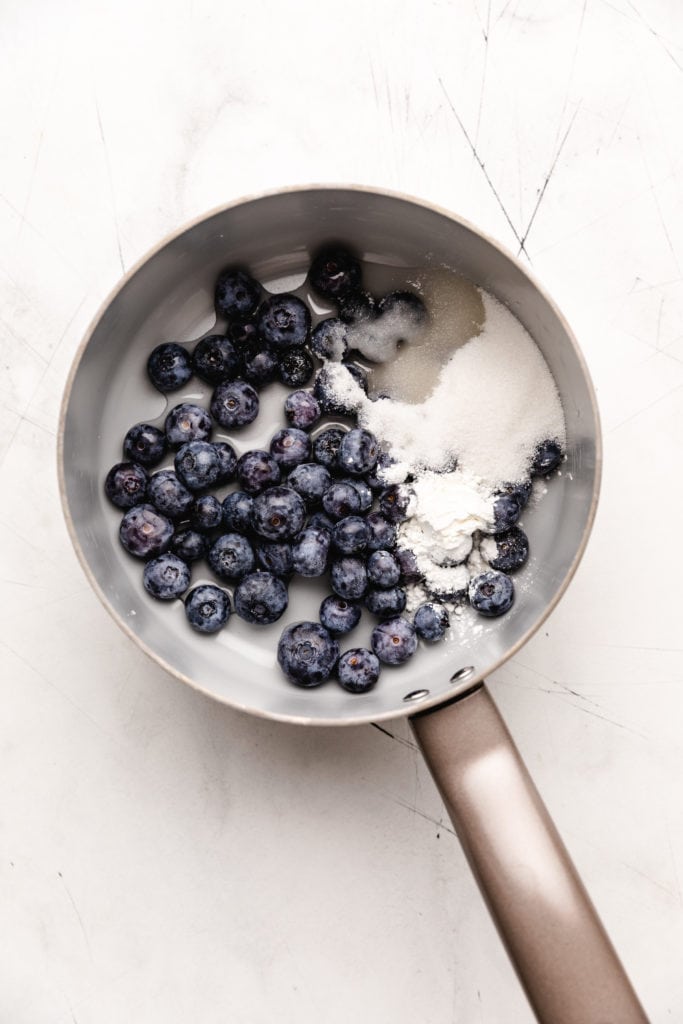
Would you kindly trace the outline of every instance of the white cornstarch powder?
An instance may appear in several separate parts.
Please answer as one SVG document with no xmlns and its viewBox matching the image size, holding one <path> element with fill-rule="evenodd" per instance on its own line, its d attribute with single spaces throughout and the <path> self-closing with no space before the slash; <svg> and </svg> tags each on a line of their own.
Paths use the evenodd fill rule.
<svg viewBox="0 0 683 1024">
<path fill-rule="evenodd" d="M 465 563 L 469 557 L 473 568 L 482 561 L 473 545 L 473 535 L 492 529 L 495 493 L 505 484 L 525 481 L 536 447 L 547 438 L 566 444 L 564 416 L 556 385 L 543 356 L 529 334 L 509 310 L 486 292 L 480 291 L 486 316 L 481 331 L 456 350 L 443 367 L 430 395 L 417 405 L 391 398 L 370 400 L 342 364 L 327 364 L 334 393 L 356 412 L 359 425 L 374 433 L 395 462 L 381 473 L 387 484 L 403 482 L 410 474 L 414 493 L 409 509 L 410 518 L 399 529 L 399 545 L 413 549 L 428 591 L 446 596 L 466 586 L 470 573 Z M 376 354 L 368 341 L 363 353 L 380 363 L 390 348 L 384 336 Z"/>
</svg>

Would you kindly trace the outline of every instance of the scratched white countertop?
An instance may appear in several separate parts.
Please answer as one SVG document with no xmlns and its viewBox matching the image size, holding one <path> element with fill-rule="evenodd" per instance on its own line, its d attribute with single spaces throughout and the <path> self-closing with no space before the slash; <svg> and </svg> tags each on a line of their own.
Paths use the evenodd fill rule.
<svg viewBox="0 0 683 1024">
<path fill-rule="evenodd" d="M 86 326 L 119 276 L 166 233 L 217 204 L 271 187 L 312 182 L 352 182 L 398 190 L 444 205 L 479 225 L 524 260 L 556 299 L 579 338 L 596 385 L 604 427 L 605 467 L 600 509 L 588 551 L 566 596 L 537 636 L 491 678 L 490 685 L 653 1022 L 683 1021 L 683 724 L 681 478 L 683 432 L 683 6 L 675 0 L 377 0 L 369 2 L 120 0 L 117 4 L 7 0 L 0 37 L 0 82 L 4 102 L 0 172 L 0 577 L 0 660 L 0 1023 L 5 1024 L 272 1024 L 416 1024 L 528 1024 L 532 1018 L 404 719 L 389 728 L 306 730 L 244 716 L 205 698 L 162 672 L 122 634 L 92 592 L 77 562 L 62 519 L 56 483 L 56 420 L 67 371 Z"/>
</svg>

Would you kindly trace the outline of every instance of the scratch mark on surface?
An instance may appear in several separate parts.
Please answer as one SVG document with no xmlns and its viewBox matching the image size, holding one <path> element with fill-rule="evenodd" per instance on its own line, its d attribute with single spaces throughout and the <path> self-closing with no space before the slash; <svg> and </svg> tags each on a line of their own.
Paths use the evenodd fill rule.
<svg viewBox="0 0 683 1024">
<path fill-rule="evenodd" d="M 104 154 L 105 162 L 109 184 L 118 252 L 122 271 L 125 275 L 125 265 L 122 252 L 121 242 L 113 180 L 108 150 L 103 128 L 100 111 L 97 99 L 95 96 L 95 104 L 98 126 Z"/>
<path fill-rule="evenodd" d="M 666 221 L 663 215 L 657 194 L 657 189 L 651 177 L 649 165 L 647 161 L 646 153 L 640 135 L 638 135 L 638 141 L 651 192 L 657 211 L 661 226 L 667 242 L 670 251 L 674 259 L 678 273 L 681 274 L 681 267 L 678 260 L 668 228 Z"/>
<path fill-rule="evenodd" d="M 683 72 L 683 67 L 671 52 L 663 38 L 649 23 L 631 1 L 627 0 L 628 5 L 637 16 L 646 28 L 653 36 L 662 47 L 679 71 Z"/>
<path fill-rule="evenodd" d="M 610 724 L 641 738 L 646 740 L 649 738 L 647 735 L 606 716 L 598 714 L 598 713 L 580 705 L 573 705 L 574 707 L 583 712 L 607 722 Z"/>
<path fill-rule="evenodd" d="M 638 416 L 646 412 L 675 393 L 680 390 L 683 385 L 680 384 L 675 386 L 645 406 L 639 409 L 609 429 L 608 434 L 613 433 L 630 422 Z"/>
<path fill-rule="evenodd" d="M 443 821 L 435 818 L 417 809 L 415 806 L 408 802 L 396 797 L 391 797 L 393 802 L 403 807 L 411 812 L 437 826 L 441 830 L 443 830 L 456 837 L 455 831 L 451 828 L 443 823 Z"/>
<path fill-rule="evenodd" d="M 393 734 L 383 727 L 376 723 L 370 723 L 373 727 L 396 742 L 409 748 L 409 749 L 418 750 L 417 745 L 404 738 Z"/>
<path fill-rule="evenodd" d="M 463 133 L 476 161 L 480 167 L 492 192 L 502 211 L 516 239 L 520 246 L 519 253 L 523 252 L 529 258 L 525 248 L 524 243 L 510 217 L 487 171 L 484 163 L 479 154 L 453 104 L 442 80 L 439 76 L 438 81 L 448 104 Z"/>
<path fill-rule="evenodd" d="M 488 1 L 486 29 L 483 30 L 484 42 L 485 46 L 478 110 L 475 132 L 475 146 L 478 144 L 486 82 L 488 62 L 490 28 L 491 6 L 491 0 Z"/>
<path fill-rule="evenodd" d="M 57 873 L 61 881 L 78 921 L 91 962 L 92 960 L 92 953 L 88 936 L 84 924 L 83 920 L 70 890 L 60 870 Z"/>
<path fill-rule="evenodd" d="M 529 222 L 520 243 L 520 254 L 523 249 L 528 236 L 537 214 L 551 178 L 557 166 L 560 156 L 568 138 L 577 116 L 580 108 L 577 108 L 567 128 L 558 148 L 554 159 L 548 172 L 531 215 Z"/>
</svg>

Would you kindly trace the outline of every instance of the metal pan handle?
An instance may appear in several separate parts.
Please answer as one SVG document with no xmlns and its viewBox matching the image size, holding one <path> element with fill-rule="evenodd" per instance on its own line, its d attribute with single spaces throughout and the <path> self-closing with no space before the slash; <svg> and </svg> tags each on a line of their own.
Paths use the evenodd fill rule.
<svg viewBox="0 0 683 1024">
<path fill-rule="evenodd" d="M 497 708 L 484 684 L 459 699 L 413 717 L 411 724 L 481 890 L 532 1007 L 540 1024 L 647 1024 L 647 1018 Z"/>
</svg>

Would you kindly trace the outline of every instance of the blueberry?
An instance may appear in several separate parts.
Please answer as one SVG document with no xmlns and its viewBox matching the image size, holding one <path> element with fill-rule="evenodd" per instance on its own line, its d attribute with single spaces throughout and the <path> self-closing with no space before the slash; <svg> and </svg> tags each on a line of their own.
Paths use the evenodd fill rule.
<svg viewBox="0 0 683 1024">
<path fill-rule="evenodd" d="M 493 506 L 493 512 L 494 520 L 491 528 L 491 532 L 496 533 L 504 532 L 510 529 L 517 521 L 521 514 L 522 508 L 517 498 L 509 494 L 500 494 L 495 498 Z"/>
<path fill-rule="evenodd" d="M 361 266 L 358 260 L 345 248 L 337 244 L 330 244 L 320 249 L 313 257 L 309 272 L 309 279 L 313 288 L 324 297 L 336 300 L 358 289 L 361 283 Z"/>
<path fill-rule="evenodd" d="M 235 612 L 248 623 L 263 625 L 271 624 L 281 617 L 288 605 L 287 589 L 282 580 L 269 572 L 255 572 L 244 577 L 237 586 L 234 593 Z"/>
<path fill-rule="evenodd" d="M 308 434 L 296 428 L 284 428 L 276 433 L 270 441 L 270 452 L 282 470 L 288 470 L 308 460 L 311 454 L 311 442 Z"/>
<path fill-rule="evenodd" d="M 500 571 L 490 570 L 477 575 L 470 580 L 468 591 L 469 600 L 473 607 L 481 614 L 488 617 L 492 617 L 504 614 L 512 606 L 514 599 L 514 586 L 511 578 Z"/>
<path fill-rule="evenodd" d="M 330 571 L 330 579 L 332 590 L 339 596 L 348 600 L 357 600 L 364 596 L 367 589 L 367 574 L 364 562 L 359 558 L 352 556 L 345 556 L 332 563 Z"/>
<path fill-rule="evenodd" d="M 361 501 L 358 492 L 352 484 L 340 482 L 332 482 L 322 495 L 322 502 L 325 512 L 334 519 L 340 519 L 360 512 Z"/>
<path fill-rule="evenodd" d="M 161 470 L 151 476 L 148 485 L 148 499 L 162 515 L 174 520 L 183 518 L 187 515 L 195 497 L 172 470 Z"/>
<path fill-rule="evenodd" d="M 308 339 L 311 321 L 310 311 L 304 302 L 296 296 L 288 294 L 277 294 L 268 298 L 259 309 L 257 323 L 259 333 L 268 344 L 277 349 L 281 349 L 304 345 Z"/>
<path fill-rule="evenodd" d="M 218 527 L 222 521 L 222 506 L 220 501 L 213 495 L 206 494 L 196 498 L 190 509 L 190 522 L 195 529 L 207 531 Z"/>
<path fill-rule="evenodd" d="M 414 613 L 414 624 L 417 635 L 422 639 L 429 642 L 435 642 L 443 638 L 450 624 L 449 614 L 445 606 L 437 602 L 428 602 L 420 605 Z"/>
<path fill-rule="evenodd" d="M 122 519 L 119 530 L 119 539 L 124 548 L 131 554 L 137 557 L 146 558 L 157 556 L 168 550 L 173 536 L 173 525 L 169 518 L 161 514 L 150 504 L 143 504 L 134 507 L 127 511 Z"/>
<path fill-rule="evenodd" d="M 367 291 L 357 291 L 342 298 L 338 303 L 339 318 L 345 323 L 355 327 L 365 324 L 369 324 L 377 315 L 375 300 Z"/>
<path fill-rule="evenodd" d="M 412 494 L 411 489 L 405 485 L 392 485 L 383 491 L 380 496 L 379 502 L 380 512 L 392 523 L 399 523 L 408 518 L 408 510 Z"/>
<path fill-rule="evenodd" d="M 564 457 L 563 450 L 557 440 L 547 439 L 537 446 L 533 457 L 530 471 L 532 476 L 544 476 L 548 475 L 558 468 Z"/>
<path fill-rule="evenodd" d="M 206 555 L 210 545 L 210 541 L 204 534 L 192 529 L 184 529 L 174 534 L 171 544 L 171 550 L 184 561 L 189 563 L 200 559 Z"/>
<path fill-rule="evenodd" d="M 333 635 L 342 635 L 347 633 L 357 626 L 361 618 L 361 610 L 358 604 L 346 600 L 335 594 L 325 598 L 321 604 L 319 614 L 322 625 Z"/>
<path fill-rule="evenodd" d="M 481 551 L 492 569 L 504 572 L 512 572 L 521 567 L 527 560 L 529 552 L 529 545 L 527 536 L 521 528 L 515 526 L 508 531 L 499 534 L 494 537 L 483 540 L 480 546 Z"/>
<path fill-rule="evenodd" d="M 229 594 L 219 587 L 209 584 L 205 584 L 196 587 L 190 591 L 185 600 L 185 614 L 190 625 L 198 632 L 211 634 L 220 630 L 228 621 L 231 611 Z"/>
<path fill-rule="evenodd" d="M 309 391 L 297 390 L 290 394 L 285 401 L 284 406 L 285 417 L 290 425 L 298 429 L 309 430 L 319 419 L 321 415 L 321 410 L 317 400 Z"/>
<path fill-rule="evenodd" d="M 245 348 L 253 343 L 258 341 L 258 331 L 255 322 L 251 319 L 238 319 L 230 321 L 226 328 L 226 335 L 237 347 L 243 356 Z"/>
<path fill-rule="evenodd" d="M 380 549 L 372 552 L 367 561 L 367 568 L 368 580 L 374 585 L 380 587 L 393 587 L 398 583 L 401 577 L 401 568 L 398 560 L 394 554 L 387 550 Z"/>
<path fill-rule="evenodd" d="M 139 423 L 129 429 L 124 439 L 123 451 L 126 458 L 146 468 L 152 468 L 162 460 L 167 450 L 167 444 L 166 435 L 156 427 L 149 424 Z"/>
<path fill-rule="evenodd" d="M 150 595 L 160 600 L 170 600 L 180 597 L 190 584 L 190 570 L 187 563 L 174 554 L 164 553 L 146 563 L 143 572 L 143 585 Z"/>
<path fill-rule="evenodd" d="M 281 471 L 278 463 L 271 453 L 257 449 L 248 451 L 241 456 L 237 463 L 237 478 L 243 490 L 251 494 L 255 494 L 271 486 L 278 484 L 281 479 Z"/>
<path fill-rule="evenodd" d="M 357 405 L 354 394 L 356 390 L 353 386 L 354 382 L 362 386 L 362 381 L 356 377 L 357 368 L 344 363 L 339 370 L 335 370 L 334 374 L 325 366 L 318 371 L 313 386 L 313 393 L 323 411 L 328 414 L 343 415 L 354 415 Z M 348 386 L 354 389 L 350 394 L 344 394 Z M 344 373 L 344 369 L 349 373 Z"/>
<path fill-rule="evenodd" d="M 296 346 L 285 351 L 281 356 L 278 363 L 278 372 L 280 381 L 286 386 L 294 388 L 300 388 L 307 384 L 314 372 L 314 363 L 308 351 L 303 346 Z"/>
<path fill-rule="evenodd" d="M 418 329 L 425 325 L 428 317 L 427 310 L 422 300 L 415 294 L 409 291 L 394 291 L 382 298 L 378 305 L 378 315 L 391 317 L 392 322 L 397 324 L 397 340 L 404 340 L 404 336 L 409 337 Z"/>
<path fill-rule="evenodd" d="M 533 485 L 531 480 L 530 479 L 519 482 L 504 484 L 501 489 L 500 493 L 508 495 L 514 498 L 519 504 L 521 509 L 525 509 L 531 495 Z"/>
<path fill-rule="evenodd" d="M 222 504 L 224 526 L 229 532 L 248 533 L 251 527 L 251 517 L 253 505 L 253 498 L 248 494 L 242 491 L 236 491 L 227 495 Z"/>
<path fill-rule="evenodd" d="M 290 540 L 300 532 L 305 522 L 306 512 L 303 500 L 298 493 L 289 487 L 277 486 L 266 489 L 255 497 L 252 512 L 252 527 L 261 536 L 269 540 Z"/>
<path fill-rule="evenodd" d="M 344 471 L 354 476 L 360 476 L 372 470 L 376 464 L 379 456 L 380 450 L 379 444 L 375 436 L 369 431 L 359 428 L 355 428 L 346 433 L 342 439 L 338 456 L 338 466 Z"/>
<path fill-rule="evenodd" d="M 199 406 L 189 403 L 182 403 L 171 410 L 168 414 L 165 421 L 165 432 L 169 444 L 174 447 L 179 447 L 187 442 L 197 440 L 208 441 L 212 431 L 212 424 L 211 419 L 207 411 Z"/>
<path fill-rule="evenodd" d="M 286 483 L 300 494 L 309 507 L 320 502 L 323 494 L 331 484 L 330 472 L 322 465 L 315 463 L 302 463 L 294 468 L 287 477 Z"/>
<path fill-rule="evenodd" d="M 309 517 L 308 526 L 321 528 L 327 530 L 331 535 L 334 525 L 333 520 L 323 512 L 318 511 Z"/>
<path fill-rule="evenodd" d="M 174 391 L 184 386 L 192 376 L 192 361 L 186 350 L 176 343 L 165 343 L 154 348 L 147 361 L 147 372 L 150 380 L 156 389 L 163 393 Z"/>
<path fill-rule="evenodd" d="M 390 549 L 396 546 L 397 538 L 397 528 L 384 517 L 381 512 L 375 511 L 369 513 L 365 519 L 369 529 L 369 533 L 368 548 L 372 551 L 376 551 L 382 549 Z"/>
<path fill-rule="evenodd" d="M 387 588 L 369 588 L 365 596 L 365 603 L 368 610 L 373 614 L 381 618 L 399 615 L 405 608 L 407 599 L 405 589 L 395 586 Z"/>
<path fill-rule="evenodd" d="M 239 353 L 232 341 L 227 336 L 217 335 L 210 335 L 201 339 L 196 346 L 193 353 L 193 360 L 194 370 L 201 379 L 214 386 L 227 381 L 235 379 L 239 374 L 241 363 Z"/>
<path fill-rule="evenodd" d="M 381 662 L 391 665 L 400 665 L 409 659 L 414 653 L 417 647 L 417 636 L 413 625 L 400 615 L 378 624 L 373 630 L 371 636 L 371 648 Z"/>
<path fill-rule="evenodd" d="M 266 541 L 259 541 L 255 546 L 256 561 L 259 567 L 278 576 L 290 576 L 294 566 L 292 545 L 288 542 Z"/>
<path fill-rule="evenodd" d="M 229 581 L 238 580 L 253 570 L 255 563 L 253 548 L 247 539 L 238 533 L 226 533 L 219 537 L 213 544 L 208 553 L 208 561 L 211 568 L 218 577 Z"/>
<path fill-rule="evenodd" d="M 304 687 L 316 686 L 330 678 L 339 656 L 339 645 L 319 623 L 305 621 L 286 627 L 283 631 L 278 644 L 278 661 L 285 675 L 295 684 Z"/>
<path fill-rule="evenodd" d="M 341 445 L 342 440 L 346 431 L 337 427 L 330 427 L 321 432 L 314 440 L 313 445 L 313 452 L 315 460 L 322 465 L 329 469 L 335 468 L 337 464 L 337 458 Z"/>
<path fill-rule="evenodd" d="M 215 484 L 220 474 L 220 467 L 218 455 L 215 445 L 205 441 L 192 441 L 182 445 L 176 454 L 174 461 L 175 470 L 178 476 L 188 489 L 195 491 L 203 490 Z"/>
<path fill-rule="evenodd" d="M 373 493 L 367 482 L 359 477 L 353 478 L 341 478 L 338 482 L 351 484 L 358 494 L 360 501 L 360 511 L 364 512 L 370 509 L 373 503 Z"/>
<path fill-rule="evenodd" d="M 384 476 L 384 472 L 396 466 L 396 461 L 388 452 L 380 452 L 378 460 L 374 469 L 366 475 L 366 479 L 369 485 L 372 489 L 381 491 L 386 488 L 387 482 Z M 406 481 L 404 476 L 401 482 Z M 398 482 L 393 475 L 394 480 Z"/>
<path fill-rule="evenodd" d="M 277 379 L 279 371 L 278 357 L 274 350 L 257 339 L 256 341 L 248 344 L 243 352 L 243 367 L 244 379 L 254 387 L 259 388 Z"/>
<path fill-rule="evenodd" d="M 316 355 L 322 359 L 338 362 L 342 361 L 347 353 L 348 349 L 347 333 L 348 329 L 341 319 L 332 317 L 319 322 L 312 332 L 310 343 L 311 348 Z"/>
<path fill-rule="evenodd" d="M 329 531 L 313 526 L 307 526 L 296 538 L 293 545 L 293 569 L 300 575 L 307 578 L 319 577 L 326 571 L 331 540 Z"/>
<path fill-rule="evenodd" d="M 260 286 L 249 274 L 239 268 L 228 268 L 221 273 L 216 281 L 215 292 L 215 305 L 217 313 L 229 319 L 250 317 L 256 312 L 260 298 Z"/>
<path fill-rule="evenodd" d="M 336 549 L 342 553 L 348 555 L 362 554 L 367 549 L 370 531 L 364 519 L 359 516 L 351 515 L 341 519 L 335 524 L 332 534 L 332 541 Z"/>
<path fill-rule="evenodd" d="M 259 410 L 259 401 L 258 394 L 250 384 L 243 380 L 235 380 L 219 384 L 213 393 L 210 404 L 211 415 L 225 429 L 235 429 L 248 425 L 257 417 Z"/>
<path fill-rule="evenodd" d="M 115 464 L 109 471 L 105 480 L 105 492 L 110 501 L 118 507 L 123 509 L 127 509 L 144 502 L 148 480 L 148 475 L 144 468 L 132 462 Z"/>
<path fill-rule="evenodd" d="M 364 648 L 357 648 L 346 651 L 340 658 L 337 667 L 337 678 L 342 687 L 350 693 L 364 693 L 371 689 L 378 680 L 380 673 L 380 662 L 376 655 Z"/>
<path fill-rule="evenodd" d="M 401 572 L 401 580 L 406 583 L 415 583 L 424 580 L 424 574 L 419 568 L 416 555 L 411 549 L 405 548 L 396 548 L 394 552 L 396 558 L 399 564 Z"/>
<path fill-rule="evenodd" d="M 213 446 L 217 453 L 219 472 L 216 481 L 216 485 L 222 485 L 229 482 L 233 479 L 235 473 L 237 462 L 237 455 L 232 445 L 226 442 L 214 442 Z"/>
</svg>

